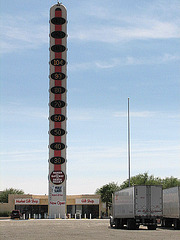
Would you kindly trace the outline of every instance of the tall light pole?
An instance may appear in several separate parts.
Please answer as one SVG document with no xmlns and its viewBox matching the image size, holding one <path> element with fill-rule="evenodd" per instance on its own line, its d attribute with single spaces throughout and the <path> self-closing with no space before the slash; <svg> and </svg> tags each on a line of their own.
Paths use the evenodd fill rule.
<svg viewBox="0 0 180 240">
<path fill-rule="evenodd" d="M 129 188 L 130 186 L 130 125 L 129 110 L 129 97 L 128 99 L 128 167 L 129 181 Z"/>
</svg>

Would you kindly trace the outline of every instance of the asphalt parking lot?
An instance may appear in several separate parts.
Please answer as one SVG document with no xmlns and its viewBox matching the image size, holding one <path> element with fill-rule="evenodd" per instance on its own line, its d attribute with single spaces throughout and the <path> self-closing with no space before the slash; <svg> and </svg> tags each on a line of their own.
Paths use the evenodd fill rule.
<svg viewBox="0 0 180 240">
<path fill-rule="evenodd" d="M 106 239 L 119 240 L 150 240 L 154 239 L 161 240 L 180 240 L 180 230 L 167 229 L 157 228 L 157 230 L 149 230 L 144 227 L 140 227 L 140 229 L 131 231 L 126 229 L 111 229 L 109 225 L 109 220 L 85 220 L 81 219 L 75 220 L 74 219 L 62 220 L 58 219 L 54 220 L 30 220 L 0 220 L 0 239 L 3 240 L 42 240 L 40 239 L 47 240 L 97 240 L 95 239 L 102 240 Z"/>
</svg>

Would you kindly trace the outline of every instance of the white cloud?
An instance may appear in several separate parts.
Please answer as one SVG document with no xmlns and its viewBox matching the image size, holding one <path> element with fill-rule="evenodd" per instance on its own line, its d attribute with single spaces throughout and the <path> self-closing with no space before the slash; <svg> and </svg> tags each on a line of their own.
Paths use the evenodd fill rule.
<svg viewBox="0 0 180 240">
<path fill-rule="evenodd" d="M 164 56 L 160 58 L 160 61 L 165 62 L 176 61 L 180 60 L 180 56 L 179 55 L 175 55 L 167 54 L 168 53 L 164 54 Z"/>
<path fill-rule="evenodd" d="M 101 145 L 92 147 L 73 147 L 68 149 L 68 174 L 69 192 L 74 194 L 78 192 L 82 193 L 90 193 L 95 191 L 99 187 L 112 181 L 117 182 L 120 184 L 127 179 L 128 166 L 127 159 L 127 147 L 125 143 L 114 144 L 114 145 L 110 147 Z M 131 172 L 132 176 L 140 173 L 149 172 L 149 174 L 153 174 L 156 176 L 163 177 L 172 176 L 177 177 L 179 172 L 179 163 L 178 165 L 180 151 L 179 153 L 180 145 L 175 141 L 165 141 L 158 140 L 154 141 L 147 141 L 137 142 L 131 146 Z M 82 186 L 80 190 L 78 186 Z"/>
<path fill-rule="evenodd" d="M 144 171 L 149 171 L 154 174 L 158 173 L 159 176 L 170 176 L 174 175 L 177 176 L 180 168 L 179 167 L 178 160 L 180 156 L 180 150 L 179 152 L 180 146 L 178 145 L 180 144 L 175 141 L 166 141 L 157 140 L 153 141 L 148 141 L 136 142 L 134 145 L 132 142 L 132 150 L 131 148 L 132 154 L 131 153 L 132 163 L 132 168 L 134 172 L 135 173 Z"/>
<path fill-rule="evenodd" d="M 107 111 L 109 115 L 115 118 L 127 118 L 127 112 L 125 111 L 116 111 L 108 109 L 93 109 L 89 108 L 84 109 L 80 108 L 81 109 L 75 108 L 77 109 L 69 109 L 68 116 L 69 121 L 100 121 L 104 120 L 107 113 Z M 150 111 L 131 111 L 130 113 L 130 117 L 135 118 L 155 118 L 170 119 L 175 119 L 179 120 L 180 118 L 180 114 L 178 113 L 170 112 Z M 96 118 L 93 117 L 96 116 Z"/>
<path fill-rule="evenodd" d="M 68 71 L 73 71 L 86 70 L 91 69 L 94 65 L 95 67 L 95 63 L 93 62 L 89 62 L 77 63 L 77 62 L 74 64 L 68 64 Z"/>
<path fill-rule="evenodd" d="M 137 22 L 132 22 L 132 26 L 117 26 L 116 22 L 116 26 L 108 25 L 105 26 L 100 24 L 95 26 L 91 26 L 84 28 L 83 25 L 78 27 L 79 31 L 75 30 L 75 28 L 70 31 L 69 36 L 70 34 L 70 39 L 74 39 L 84 41 L 93 41 L 109 43 L 117 43 L 123 41 L 137 40 L 158 39 L 180 38 L 180 31 L 178 26 L 176 23 L 166 22 L 162 22 L 158 20 L 148 20 L 145 18 L 140 21 L 139 20 L 139 25 L 137 27 Z"/>
<path fill-rule="evenodd" d="M 116 14 L 116 9 L 107 9 L 107 7 L 91 6 L 91 11 L 87 6 L 83 10 L 84 15 L 80 17 L 79 21 L 75 21 L 69 25 L 69 32 L 68 32 L 70 41 L 74 40 L 111 43 L 118 43 L 123 41 L 156 39 L 164 39 L 179 38 L 180 36 L 179 24 L 180 20 L 177 16 L 173 18 L 161 18 L 157 15 L 153 17 L 153 12 L 149 13 L 146 11 L 137 15 L 134 14 L 130 16 L 126 15 L 121 10 L 121 14 Z M 3 53 L 26 49 L 35 49 L 40 47 L 44 44 L 48 44 L 48 29 L 49 27 L 47 14 L 41 13 L 40 16 L 18 16 L 16 15 L 12 16 L 4 14 L 1 19 L 1 52 Z M 46 23 L 39 23 L 39 20 L 45 20 L 46 17 Z M 77 12 L 70 17 L 77 17 Z M 85 21 L 81 20 L 85 17 Z M 171 9 L 172 13 L 175 10 Z M 107 22 L 107 15 L 109 20 Z M 91 21 L 92 17 L 94 21 Z M 104 24 L 105 20 L 107 24 Z"/>
<path fill-rule="evenodd" d="M 69 116 L 69 120 L 72 121 L 91 121 L 95 118 L 93 118 L 93 114 L 92 116 L 89 112 L 82 111 L 84 112 L 72 113 L 74 114 L 70 113 Z"/>
<path fill-rule="evenodd" d="M 94 68 L 101 69 L 108 69 L 117 67 L 121 66 L 125 66 L 144 65 L 150 65 L 165 64 L 171 62 L 176 62 L 180 60 L 180 55 L 176 54 L 177 55 L 168 54 L 170 53 L 165 53 L 165 54 L 161 56 L 141 57 L 137 57 L 129 56 L 118 58 L 112 58 L 107 60 L 109 61 L 103 60 L 94 60 L 93 62 L 75 63 L 69 64 L 69 71 L 77 71 L 81 70 L 81 71 Z"/>
<path fill-rule="evenodd" d="M 17 102 L 12 102 L 14 103 L 9 102 L 6 106 L 4 105 L 0 112 L 1 112 L 2 116 L 6 116 L 6 118 L 10 119 L 12 118 L 7 116 L 13 116 L 13 121 L 18 120 L 25 119 L 23 118 L 28 118 L 29 120 L 36 119 L 48 119 L 48 108 L 40 108 L 31 106 L 27 107 L 26 105 L 26 107 L 22 105 Z M 3 117 L 2 118 L 3 120 Z"/>
<path fill-rule="evenodd" d="M 98 161 L 100 161 L 96 159 L 101 159 L 108 160 L 112 158 L 116 159 L 119 158 L 120 155 L 124 157 L 125 154 L 126 156 L 126 147 L 122 146 L 117 146 L 109 148 L 106 146 L 98 146 L 94 147 L 81 147 L 81 149 L 80 149 L 76 147 L 71 147 L 68 154 L 70 159 L 73 161 L 83 164 L 84 162 L 85 164 L 88 159 L 88 163 L 93 164 Z"/>
<path fill-rule="evenodd" d="M 159 113 L 157 112 L 147 111 L 135 112 L 131 111 L 130 114 L 131 117 L 142 118 L 146 118 L 155 117 L 159 116 Z M 114 112 L 114 117 L 120 118 L 123 117 L 127 117 L 127 113 L 125 112 Z"/>
<path fill-rule="evenodd" d="M 42 44 L 47 44 L 48 42 L 48 23 L 47 25 L 38 23 L 38 17 L 32 18 L 23 17 L 15 16 L 3 15 L 1 19 L 0 30 L 1 28 L 1 39 L 0 43 L 1 47 L 0 49 L 1 53 L 13 52 L 19 50 L 30 49 L 34 49 L 38 48 L 42 46 Z"/>
<path fill-rule="evenodd" d="M 160 1 L 156 0 L 153 4 L 147 1 L 141 1 L 143 2 L 138 4 L 134 3 L 129 6 L 129 2 L 121 4 L 121 1 L 115 3 L 111 3 L 107 7 L 106 2 L 100 3 L 95 4 L 86 2 L 81 7 L 82 14 L 80 15 L 77 14 L 78 10 L 73 12 L 73 16 L 76 20 L 70 28 L 70 35 L 73 39 L 89 41 L 94 41 L 110 43 L 118 43 L 122 41 L 127 41 L 139 39 L 143 40 L 150 39 L 159 39 L 180 38 L 180 31 L 179 26 L 180 20 L 179 13 L 180 5 L 178 1 Z M 82 22 L 82 16 L 83 18 L 83 25 Z"/>
<path fill-rule="evenodd" d="M 47 170 L 41 167 L 41 171 L 38 172 L 40 173 L 36 173 L 36 176 L 33 174 L 36 170 L 34 166 L 27 170 L 25 169 L 21 169 L 20 167 L 15 171 L 15 175 L 10 174 L 8 171 L 8 168 L 4 175 L 2 177 L 1 175 L 1 180 L 0 189 L 3 190 L 7 188 L 10 188 L 21 189 L 27 194 L 38 194 L 36 195 L 43 194 L 48 194 L 48 179 L 47 174 L 48 176 Z M 8 174 L 10 176 L 7 176 L 7 172 Z M 13 177 L 13 182 L 12 180 Z"/>
<path fill-rule="evenodd" d="M 27 166 L 35 164 L 46 163 L 48 162 L 48 159 L 47 152 L 35 151 L 30 152 L 32 153 L 28 152 L 23 152 L 25 153 L 19 152 L 14 152 L 14 154 L 8 154 L 8 152 L 0 155 L 2 160 L 1 161 L 1 165 L 3 168 L 7 168 L 3 165 L 6 164 L 11 164 L 11 168 L 19 168 L 20 165 L 23 164 L 23 166 Z"/>
</svg>

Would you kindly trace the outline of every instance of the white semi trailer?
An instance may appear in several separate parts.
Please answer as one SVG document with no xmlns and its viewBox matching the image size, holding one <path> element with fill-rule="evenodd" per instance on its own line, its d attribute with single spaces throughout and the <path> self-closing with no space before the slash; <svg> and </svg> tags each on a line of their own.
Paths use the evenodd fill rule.
<svg viewBox="0 0 180 240">
<path fill-rule="evenodd" d="M 163 192 L 163 215 L 162 226 L 167 227 L 172 227 L 172 225 L 174 225 L 174 229 L 180 229 L 180 186 L 176 186 L 178 187 L 173 187 L 168 189 L 164 189 Z"/>
<path fill-rule="evenodd" d="M 122 228 L 126 225 L 128 230 L 138 229 L 140 225 L 146 226 L 151 230 L 155 230 L 157 226 L 157 219 L 161 219 L 163 213 L 162 186 L 158 185 L 153 186 L 145 185 L 137 185 L 132 187 L 131 187 L 118 191 L 113 194 L 112 201 L 112 215 L 110 218 L 110 223 L 111 227 Z"/>
</svg>

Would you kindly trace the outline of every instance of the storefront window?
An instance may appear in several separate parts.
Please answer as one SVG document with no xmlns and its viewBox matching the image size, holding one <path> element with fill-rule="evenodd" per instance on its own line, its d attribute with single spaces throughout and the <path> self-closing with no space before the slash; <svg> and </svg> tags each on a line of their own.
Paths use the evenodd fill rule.
<svg viewBox="0 0 180 240">
<path fill-rule="evenodd" d="M 48 206 L 46 205 L 17 205 L 16 204 L 15 209 L 20 211 L 22 215 L 25 214 L 26 218 L 29 218 L 29 215 L 30 213 L 32 218 L 34 214 L 38 214 L 38 215 L 40 214 L 42 219 L 43 217 L 44 219 L 44 214 L 47 214 L 48 212 Z"/>
</svg>

